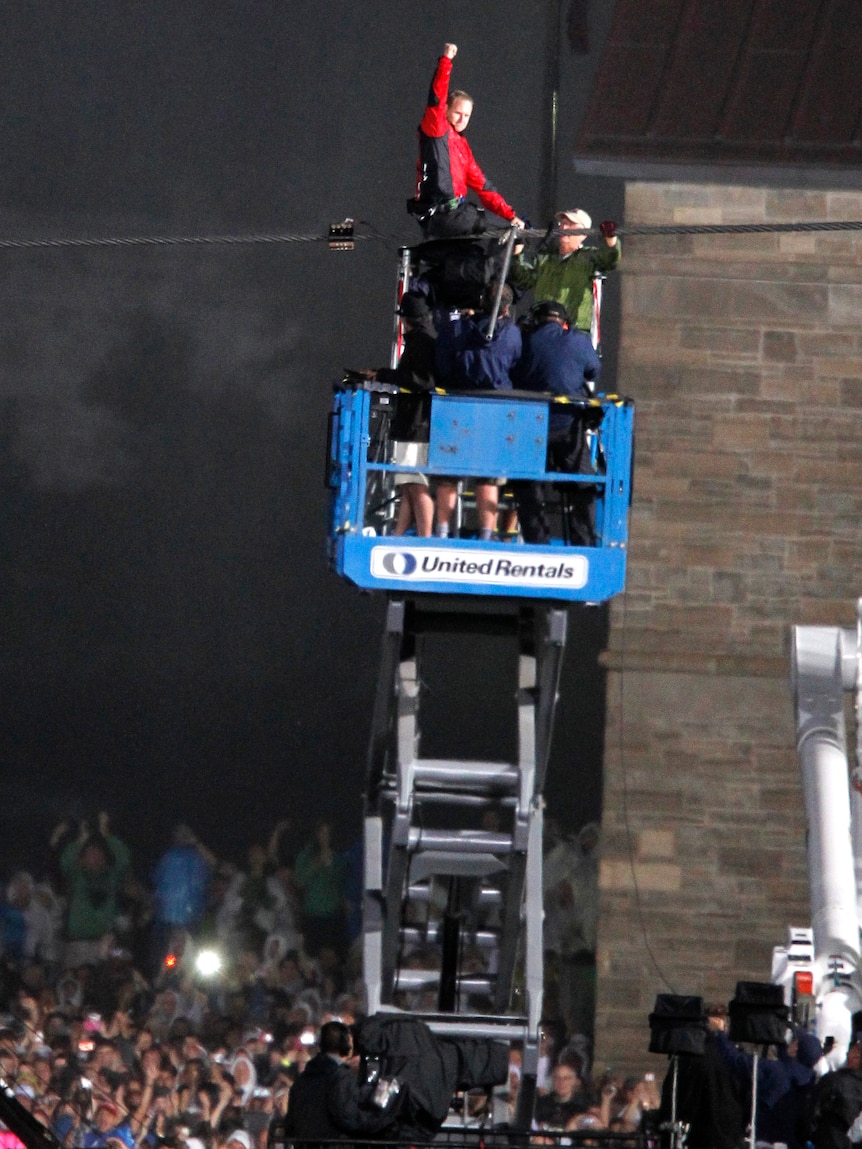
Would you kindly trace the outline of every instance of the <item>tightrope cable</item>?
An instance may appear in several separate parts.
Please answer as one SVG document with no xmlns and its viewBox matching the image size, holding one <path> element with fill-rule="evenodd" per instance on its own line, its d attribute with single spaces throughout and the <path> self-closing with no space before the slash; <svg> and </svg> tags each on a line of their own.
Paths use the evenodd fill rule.
<svg viewBox="0 0 862 1149">
<path fill-rule="evenodd" d="M 649 236 L 713 234 L 791 233 L 796 232 L 827 232 L 858 231 L 862 230 L 862 221 L 805 221 L 786 223 L 710 224 L 636 225 L 620 225 L 615 228 L 615 234 L 621 236 L 632 235 Z M 585 234 L 598 235 L 602 234 L 600 229 L 591 229 Z"/>
<path fill-rule="evenodd" d="M 416 244 L 405 243 L 403 236 L 377 231 L 371 224 L 372 231 L 340 233 L 331 229 L 328 234 L 270 232 L 243 234 L 97 236 L 62 237 L 0 238 L 0 250 L 131 248 L 158 247 L 227 247 L 321 243 L 338 250 L 350 250 L 356 241 L 391 241 L 403 246 L 417 246 L 425 241 L 417 239 Z M 648 236 L 838 232 L 862 231 L 862 221 L 801 221 L 785 223 L 631 225 L 619 224 L 614 233 L 620 236 Z M 580 234 L 599 237 L 602 233 L 598 228 L 563 228 L 539 229 L 528 227 L 521 232 L 526 239 L 544 237 L 551 233 Z M 502 229 L 502 235 L 507 237 L 509 229 Z M 500 237 L 498 231 L 490 234 Z"/>
<path fill-rule="evenodd" d="M 193 246 L 206 247 L 331 242 L 329 235 L 311 234 L 261 233 L 257 234 L 237 235 L 138 236 L 47 238 L 19 239 L 0 238 L 0 249 L 78 248 L 170 247 Z M 355 240 L 388 238 L 374 234 L 360 234 L 352 236 Z"/>
</svg>

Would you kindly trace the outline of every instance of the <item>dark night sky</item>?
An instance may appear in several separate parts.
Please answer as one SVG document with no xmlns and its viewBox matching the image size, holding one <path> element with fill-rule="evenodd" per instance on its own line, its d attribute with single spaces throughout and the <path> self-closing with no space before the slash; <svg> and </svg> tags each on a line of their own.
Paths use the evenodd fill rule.
<svg viewBox="0 0 862 1149">
<path fill-rule="evenodd" d="M 0 251 L 0 686 L 0 758 L 4 779 L 2 873 L 22 861 L 36 862 L 52 825 L 64 813 L 106 807 L 143 863 L 164 846 L 170 823 L 187 818 L 217 851 L 237 858 L 249 840 L 289 815 L 301 839 L 316 816 L 334 816 L 343 840 L 356 831 L 383 602 L 339 583 L 324 565 L 323 442 L 330 387 L 344 366 L 386 362 L 396 247 L 415 233 L 404 209 L 415 161 L 415 131 L 433 65 L 445 39 L 459 42 L 455 80 L 478 100 L 469 138 L 483 167 L 521 214 L 540 221 L 547 118 L 545 97 L 549 3 L 346 2 L 99 0 L 66 4 L 29 0 L 0 13 L 3 176 L 0 237 L 279 232 L 323 234 L 329 222 L 351 215 L 396 238 L 337 255 L 318 242 L 256 248 Z M 576 824 L 598 812 L 595 779 L 585 808 L 572 806 L 567 779 L 583 737 L 593 741 L 601 704 L 593 651 L 604 620 L 593 614 L 584 658 L 569 658 L 557 768 L 550 788 L 559 814 Z M 578 202 L 603 213 L 561 160 L 558 192 L 562 207 Z M 565 48 L 562 61 L 573 94 L 582 82 L 584 63 Z"/>
</svg>

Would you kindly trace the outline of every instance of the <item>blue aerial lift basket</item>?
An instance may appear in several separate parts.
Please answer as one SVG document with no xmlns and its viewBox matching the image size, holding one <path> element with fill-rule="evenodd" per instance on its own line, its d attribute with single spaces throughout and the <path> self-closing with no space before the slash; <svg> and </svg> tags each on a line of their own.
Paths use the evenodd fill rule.
<svg viewBox="0 0 862 1149">
<path fill-rule="evenodd" d="M 590 475 L 546 471 L 549 404 L 561 401 L 531 392 L 432 393 L 428 463 L 416 468 L 393 462 L 388 427 L 400 390 L 393 385 L 347 380 L 335 388 L 329 431 L 327 482 L 330 490 L 329 561 L 336 572 L 361 588 L 394 592 L 521 597 L 590 602 L 606 601 L 624 589 L 632 464 L 633 406 L 630 400 L 611 396 L 569 401 L 596 428 L 590 432 L 593 467 Z M 568 484 L 592 484 L 596 493 L 596 546 L 570 546 L 562 528 L 547 546 L 471 539 L 466 518 L 457 538 L 394 537 L 395 474 L 413 472 L 459 480 L 467 497 L 475 477 L 505 478 L 509 484 L 524 480 L 552 484 L 559 493 Z"/>
</svg>

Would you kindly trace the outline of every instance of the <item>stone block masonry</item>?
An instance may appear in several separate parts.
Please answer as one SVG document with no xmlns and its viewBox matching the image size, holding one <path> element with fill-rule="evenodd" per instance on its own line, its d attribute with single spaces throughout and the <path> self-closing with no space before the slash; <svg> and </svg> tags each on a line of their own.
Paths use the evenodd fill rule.
<svg viewBox="0 0 862 1149">
<path fill-rule="evenodd" d="M 787 926 L 809 923 L 804 821 L 789 681 L 789 637 L 792 624 L 853 625 L 862 580 L 862 232 L 631 237 L 624 241 L 619 390 L 637 401 L 637 446 L 627 594 L 613 603 L 606 666 L 609 672 L 598 963 L 597 1063 L 637 1070 L 649 1062 L 647 1017 L 659 992 L 693 993 L 727 1003 L 739 979 L 768 980 L 772 947 L 785 941 Z M 626 191 L 626 224 L 648 224 L 862 220 L 862 194 L 633 182 Z"/>
</svg>

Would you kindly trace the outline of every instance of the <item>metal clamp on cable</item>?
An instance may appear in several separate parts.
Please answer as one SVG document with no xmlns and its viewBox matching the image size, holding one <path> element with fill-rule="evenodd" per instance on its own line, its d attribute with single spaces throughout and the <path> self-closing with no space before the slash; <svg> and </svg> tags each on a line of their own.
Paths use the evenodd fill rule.
<svg viewBox="0 0 862 1149">
<path fill-rule="evenodd" d="M 329 249 L 335 251 L 354 251 L 354 220 L 350 217 L 339 223 L 330 224 L 328 233 Z"/>
</svg>

